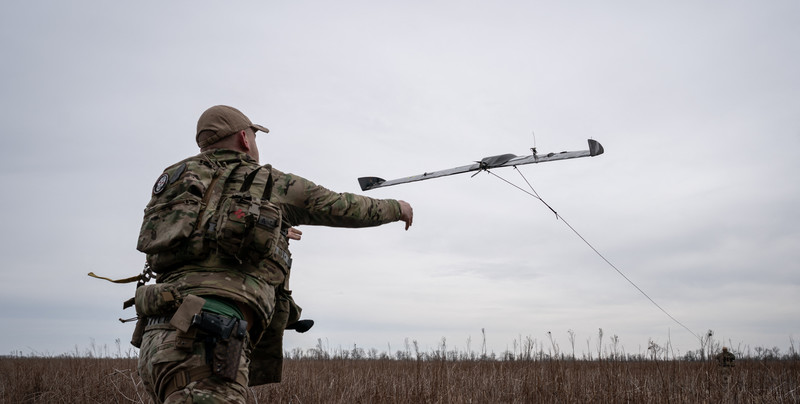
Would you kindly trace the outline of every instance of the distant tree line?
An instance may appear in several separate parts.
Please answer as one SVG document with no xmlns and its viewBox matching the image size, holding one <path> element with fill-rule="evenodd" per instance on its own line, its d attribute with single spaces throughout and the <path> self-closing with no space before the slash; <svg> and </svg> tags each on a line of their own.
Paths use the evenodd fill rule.
<svg viewBox="0 0 800 404">
<path fill-rule="evenodd" d="M 392 350 L 390 345 L 384 352 L 374 348 L 365 349 L 354 344 L 352 348 L 330 347 L 319 338 L 315 347 L 309 349 L 295 348 L 284 353 L 288 359 L 308 359 L 327 360 L 332 359 L 422 361 L 537 361 L 570 360 L 591 361 L 595 360 L 608 361 L 634 361 L 677 360 L 694 362 L 712 360 L 722 351 L 723 346 L 721 342 L 713 339 L 713 331 L 709 330 L 700 340 L 700 348 L 683 353 L 675 352 L 670 342 L 659 344 L 650 339 L 646 352 L 627 353 L 618 336 L 613 334 L 605 344 L 603 330 L 599 328 L 598 337 L 593 346 L 591 340 L 587 340 L 587 349 L 578 356 L 575 352 L 575 333 L 569 329 L 570 350 L 565 352 L 548 331 L 545 340 L 538 340 L 529 336 L 513 341 L 511 346 L 501 353 L 487 352 L 484 331 L 482 345 L 478 351 L 472 350 L 471 339 L 467 339 L 466 349 L 448 347 L 447 340 L 443 337 L 436 347 L 426 351 L 421 349 L 417 340 L 405 339 L 402 349 Z M 800 360 L 800 355 L 795 346 L 794 340 L 790 339 L 791 343 L 788 352 L 782 353 L 780 348 L 726 346 L 739 360 Z"/>
</svg>

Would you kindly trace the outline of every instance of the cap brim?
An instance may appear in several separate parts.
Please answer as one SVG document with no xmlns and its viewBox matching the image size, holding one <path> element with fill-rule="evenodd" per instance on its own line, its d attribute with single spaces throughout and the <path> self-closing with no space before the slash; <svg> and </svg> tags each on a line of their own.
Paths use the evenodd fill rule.
<svg viewBox="0 0 800 404">
<path fill-rule="evenodd" d="M 256 129 L 265 133 L 269 133 L 269 129 L 266 128 L 266 127 L 256 124 L 251 124 L 252 128 Z"/>
</svg>

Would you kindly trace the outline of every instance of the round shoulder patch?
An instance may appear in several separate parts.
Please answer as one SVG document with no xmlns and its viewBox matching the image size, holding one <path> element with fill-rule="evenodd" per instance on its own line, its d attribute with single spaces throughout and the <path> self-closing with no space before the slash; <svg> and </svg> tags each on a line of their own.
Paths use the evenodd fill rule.
<svg viewBox="0 0 800 404">
<path fill-rule="evenodd" d="M 169 181 L 169 177 L 168 173 L 163 173 L 157 180 L 153 187 L 153 194 L 156 195 L 160 194 L 166 187 Z"/>
</svg>

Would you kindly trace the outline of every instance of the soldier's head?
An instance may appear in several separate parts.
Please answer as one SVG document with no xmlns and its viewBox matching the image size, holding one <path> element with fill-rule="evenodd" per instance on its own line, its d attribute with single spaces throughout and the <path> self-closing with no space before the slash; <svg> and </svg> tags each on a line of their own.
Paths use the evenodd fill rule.
<svg viewBox="0 0 800 404">
<path fill-rule="evenodd" d="M 728 350 L 728 348 L 726 347 L 722 347 L 722 351 L 725 352 L 729 351 Z"/>
<path fill-rule="evenodd" d="M 223 105 L 217 105 L 206 110 L 200 117 L 197 124 L 196 141 L 202 151 L 221 148 L 230 149 L 246 153 L 257 161 L 259 160 L 259 153 L 255 139 L 257 130 L 268 133 L 268 129 L 260 125 L 252 123 L 248 117 L 235 108 Z"/>
</svg>

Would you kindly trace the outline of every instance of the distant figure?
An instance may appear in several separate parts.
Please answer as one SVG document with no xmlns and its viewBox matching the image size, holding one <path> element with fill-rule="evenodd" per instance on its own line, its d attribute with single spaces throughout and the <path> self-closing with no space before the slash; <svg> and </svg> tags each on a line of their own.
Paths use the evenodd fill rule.
<svg viewBox="0 0 800 404">
<path fill-rule="evenodd" d="M 730 352 L 727 347 L 723 347 L 722 352 L 716 355 L 716 359 L 718 362 L 719 366 L 724 367 L 734 367 L 735 355 Z"/>
</svg>

